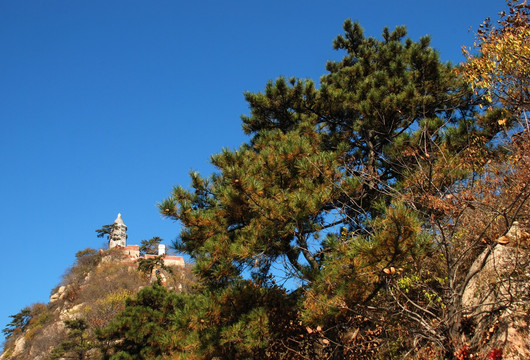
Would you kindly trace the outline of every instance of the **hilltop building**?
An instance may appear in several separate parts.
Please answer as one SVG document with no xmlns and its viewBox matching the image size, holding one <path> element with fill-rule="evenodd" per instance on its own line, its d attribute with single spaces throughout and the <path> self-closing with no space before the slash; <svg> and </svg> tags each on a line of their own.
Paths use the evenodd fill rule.
<svg viewBox="0 0 530 360">
<path fill-rule="evenodd" d="M 171 256 L 166 254 L 166 246 L 162 244 L 159 244 L 158 249 L 158 253 L 155 255 L 148 254 L 140 256 L 140 245 L 127 245 L 127 240 L 128 236 L 126 232 L 128 227 L 124 223 L 120 213 L 119 212 L 116 220 L 115 220 L 108 238 L 109 240 L 108 247 L 109 249 L 116 248 L 121 250 L 127 260 L 134 262 L 141 258 L 154 258 L 157 256 L 163 256 L 164 264 L 167 266 L 177 266 L 184 267 L 185 265 L 183 256 Z"/>
</svg>

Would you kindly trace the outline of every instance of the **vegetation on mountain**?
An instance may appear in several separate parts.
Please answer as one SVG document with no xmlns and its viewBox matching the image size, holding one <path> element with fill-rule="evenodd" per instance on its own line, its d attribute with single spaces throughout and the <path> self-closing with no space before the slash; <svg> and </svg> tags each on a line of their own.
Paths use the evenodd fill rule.
<svg viewBox="0 0 530 360">
<path fill-rule="evenodd" d="M 164 287 L 156 283 L 151 287 L 145 288 L 132 299 L 126 300 L 126 307 L 106 329 L 100 332 L 99 336 L 104 343 L 108 343 L 114 353 L 112 359 L 161 359 L 163 354 L 168 354 L 174 347 L 169 328 L 175 320 L 174 315 L 182 305 L 178 300 L 177 292 L 169 291 Z M 108 353 L 104 358 L 109 358 Z"/>
<path fill-rule="evenodd" d="M 3 330 L 7 337 L 4 345 L 5 351 L 2 359 L 95 359 L 101 357 L 105 346 L 96 336 L 96 332 L 106 328 L 125 308 L 127 299 L 136 294 L 139 290 L 152 284 L 157 279 L 142 271 L 137 264 L 123 261 L 123 254 L 117 249 L 98 251 L 89 248 L 78 252 L 73 266 L 66 272 L 60 285 L 52 291 L 52 301 L 48 304 L 37 304 L 23 309 L 19 314 L 13 315 L 13 321 Z M 189 268 L 164 268 L 160 269 L 164 274 L 167 288 L 186 292 L 194 281 Z"/>
<path fill-rule="evenodd" d="M 67 339 L 63 341 L 56 347 L 52 351 L 50 355 L 50 360 L 61 359 L 67 359 L 82 360 L 89 359 L 89 351 L 95 347 L 90 341 L 88 337 L 87 331 L 89 327 L 85 320 L 81 319 L 75 319 L 73 320 L 65 320 L 64 323 L 67 330 L 68 330 Z"/>
<path fill-rule="evenodd" d="M 153 270 L 158 269 L 157 271 L 164 270 L 172 274 L 172 268 L 164 264 L 163 255 L 159 255 L 161 256 L 156 256 L 152 258 L 142 258 L 138 260 L 138 270 L 148 275 L 152 274 Z"/>
</svg>

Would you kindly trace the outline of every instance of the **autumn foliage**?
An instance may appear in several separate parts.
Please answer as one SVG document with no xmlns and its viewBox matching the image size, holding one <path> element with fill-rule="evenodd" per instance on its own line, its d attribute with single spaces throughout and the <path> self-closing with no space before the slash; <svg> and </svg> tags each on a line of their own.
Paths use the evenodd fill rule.
<svg viewBox="0 0 530 360">
<path fill-rule="evenodd" d="M 528 111 L 530 104 L 530 7 L 526 1 L 509 0 L 507 2 L 509 9 L 500 13 L 500 19 L 495 23 L 488 19 L 479 27 L 474 48 L 479 52 L 474 54 L 471 48 L 462 48 L 468 60 L 463 66 L 463 75 L 477 91 L 483 91 L 488 101 L 499 101 L 508 109 L 519 115 Z M 525 114 L 527 130 L 528 130 L 528 120 Z"/>
</svg>

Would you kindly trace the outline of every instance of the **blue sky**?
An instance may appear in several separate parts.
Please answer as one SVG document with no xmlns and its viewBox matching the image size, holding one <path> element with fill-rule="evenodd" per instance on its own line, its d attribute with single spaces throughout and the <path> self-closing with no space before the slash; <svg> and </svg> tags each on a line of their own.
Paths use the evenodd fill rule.
<svg viewBox="0 0 530 360">
<path fill-rule="evenodd" d="M 35 302 L 47 302 L 52 289 L 75 259 L 75 252 L 89 247 L 98 248 L 104 245 L 93 230 L 112 222 L 120 211 L 129 230 L 129 243 L 138 244 L 143 239 L 160 236 L 169 244 L 178 234 L 178 224 L 160 217 L 155 204 L 168 196 L 173 185 L 189 185 L 189 170 L 210 174 L 209 157 L 224 147 L 235 148 L 245 141 L 239 117 L 248 111 L 242 92 L 263 90 L 266 81 L 282 75 L 317 79 L 324 74 L 325 61 L 341 57 L 331 47 L 333 38 L 340 33 L 345 18 L 359 20 L 368 35 L 378 36 L 384 26 L 406 25 L 413 40 L 430 33 L 443 61 L 462 62 L 461 46 L 473 44 L 473 31 L 488 16 L 495 17 L 504 7 L 503 0 L 429 1 L 411 0 L 391 1 L 339 0 L 199 1 L 28 1 L 0 1 L 0 240 L 3 253 L 0 269 L 0 330 L 10 321 L 8 316 Z"/>
</svg>

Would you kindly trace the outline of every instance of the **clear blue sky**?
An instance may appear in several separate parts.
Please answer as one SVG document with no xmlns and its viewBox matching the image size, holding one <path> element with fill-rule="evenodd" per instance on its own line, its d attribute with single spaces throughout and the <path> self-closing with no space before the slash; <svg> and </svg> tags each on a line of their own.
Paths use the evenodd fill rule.
<svg viewBox="0 0 530 360">
<path fill-rule="evenodd" d="M 341 30 L 345 18 L 358 19 L 368 35 L 378 36 L 384 26 L 406 25 L 413 40 L 429 33 L 443 60 L 462 62 L 461 46 L 473 44 L 473 30 L 488 16 L 495 17 L 504 7 L 503 0 L 427 1 L 423 0 L 381 1 L 350 0 L 188 1 L 84 1 L 0 1 L 0 237 L 2 254 L 0 264 L 0 330 L 10 321 L 8 316 L 35 302 L 48 302 L 51 288 L 56 286 L 78 250 L 104 245 L 93 230 L 112 222 L 120 211 L 129 229 L 129 243 L 137 244 L 143 239 L 160 236 L 168 243 L 177 236 L 178 224 L 161 219 L 155 204 L 168 196 L 173 185 L 188 185 L 190 169 L 210 174 L 209 157 L 224 147 L 235 148 L 246 140 L 241 130 L 239 116 L 249 111 L 241 93 L 262 90 L 267 80 L 283 75 L 318 79 L 323 73 L 326 60 L 341 57 L 331 47 L 332 40 Z"/>
</svg>

